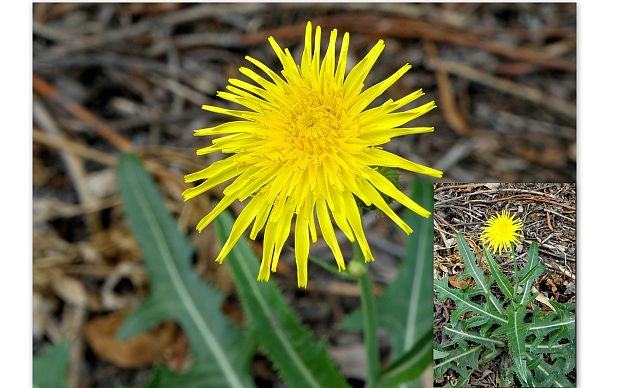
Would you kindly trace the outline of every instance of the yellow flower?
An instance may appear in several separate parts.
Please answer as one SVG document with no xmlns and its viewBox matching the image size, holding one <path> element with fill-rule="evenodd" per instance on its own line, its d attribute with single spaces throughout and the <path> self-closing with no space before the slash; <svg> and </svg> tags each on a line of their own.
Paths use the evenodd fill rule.
<svg viewBox="0 0 620 388">
<path fill-rule="evenodd" d="M 227 240 L 216 260 L 221 263 L 252 222 L 251 240 L 264 228 L 263 256 L 257 280 L 268 281 L 271 271 L 275 271 L 281 251 L 289 235 L 293 216 L 295 216 L 295 253 L 299 288 L 307 286 L 307 265 L 310 241 L 317 242 L 317 222 L 323 237 L 333 253 L 339 269 L 345 269 L 345 263 L 337 241 L 331 217 L 350 241 L 358 241 L 367 262 L 374 260 L 365 235 L 354 195 L 368 205 L 375 205 L 408 234 L 413 231 L 388 205 L 380 194 L 384 193 L 420 215 L 427 217 L 431 214 L 400 191 L 373 167 L 395 167 L 440 178 L 443 172 L 409 161 L 382 149 L 381 145 L 387 143 L 394 137 L 434 131 L 432 127 L 399 127 L 435 108 L 434 101 L 411 109 L 396 111 L 425 94 L 420 89 L 395 101 L 390 99 L 375 108 L 366 108 L 411 67 L 408 63 L 387 79 L 363 91 L 364 81 L 385 46 L 381 39 L 360 62 L 345 76 L 349 35 L 345 32 L 336 62 L 336 29 L 331 32 L 324 59 L 320 60 L 321 28 L 317 26 L 312 46 L 312 24 L 307 23 L 305 43 L 300 66 L 296 63 L 288 49 L 282 49 L 271 36 L 268 40 L 283 67 L 280 76 L 256 59 L 246 56 L 247 60 L 265 73 L 265 77 L 244 66 L 238 70 L 257 84 L 230 78 L 227 92 L 217 92 L 219 97 L 243 106 L 249 110 L 236 110 L 204 105 L 203 109 L 241 119 L 213 127 L 196 130 L 195 136 L 226 135 L 212 140 L 212 145 L 197 151 L 198 155 L 220 152 L 232 155 L 184 178 L 186 182 L 202 181 L 198 186 L 185 190 L 182 195 L 187 200 L 231 179 L 236 178 L 223 192 L 224 196 L 217 206 L 198 223 L 197 228 L 200 232 L 233 202 L 250 199 L 238 217 Z"/>
<path fill-rule="evenodd" d="M 516 217 L 516 215 L 506 210 L 502 210 L 501 216 L 498 212 L 487 221 L 483 230 L 482 237 L 484 244 L 490 249 L 492 249 L 494 254 L 499 251 L 500 255 L 504 251 L 510 250 L 511 244 L 517 244 L 522 236 L 518 231 L 523 227 L 523 223 Z"/>
</svg>

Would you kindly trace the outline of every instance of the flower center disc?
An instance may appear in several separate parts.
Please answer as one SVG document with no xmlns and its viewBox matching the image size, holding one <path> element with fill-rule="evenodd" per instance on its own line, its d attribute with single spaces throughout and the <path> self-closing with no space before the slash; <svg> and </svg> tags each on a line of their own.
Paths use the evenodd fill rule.
<svg viewBox="0 0 620 388">
<path fill-rule="evenodd" d="M 266 124 L 271 130 L 272 138 L 283 153 L 286 160 L 291 161 L 307 160 L 320 165 L 327 155 L 335 156 L 345 146 L 347 141 L 357 136 L 358 132 L 357 126 L 347 113 L 341 91 L 328 90 L 323 92 L 306 85 L 296 87 L 288 89 L 286 94 L 287 104 L 280 106 L 281 110 L 277 112 L 277 119 Z"/>
</svg>

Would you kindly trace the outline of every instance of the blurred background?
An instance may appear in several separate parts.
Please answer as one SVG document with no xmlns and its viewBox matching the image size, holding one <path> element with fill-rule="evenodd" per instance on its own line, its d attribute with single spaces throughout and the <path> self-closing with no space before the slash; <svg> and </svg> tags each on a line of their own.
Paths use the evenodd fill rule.
<svg viewBox="0 0 620 388">
<path fill-rule="evenodd" d="M 232 296 L 226 311 L 233 317 L 241 315 L 228 274 L 212 262 L 218 249 L 212 231 L 193 233 L 196 222 L 211 208 L 207 196 L 182 203 L 183 174 L 202 168 L 215 159 L 195 157 L 194 150 L 207 145 L 204 138 L 194 138 L 192 130 L 220 123 L 223 117 L 200 110 L 201 104 L 228 105 L 213 98 L 245 64 L 246 53 L 277 69 L 277 60 L 266 40 L 271 34 L 299 58 L 305 23 L 309 20 L 327 30 L 334 28 L 351 33 L 350 64 L 359 61 L 378 39 L 386 40 L 386 49 L 371 72 L 367 85 L 380 81 L 408 62 L 414 66 L 382 99 L 397 98 L 422 87 L 427 93 L 419 103 L 435 100 L 439 107 L 416 121 L 417 126 L 435 125 L 435 133 L 399 138 L 385 147 L 407 158 L 445 171 L 446 182 L 569 182 L 575 180 L 576 4 L 70 4 L 33 4 L 33 337 L 35 354 L 46 343 L 72 338 L 69 379 L 73 386 L 136 386 L 145 382 L 155 361 L 180 370 L 187 364 L 188 342 L 175 324 L 165 325 L 128 345 L 116 342 L 115 331 L 127 313 L 149 293 L 140 251 L 125 222 L 116 187 L 115 164 L 119 151 L 139 152 L 154 174 L 181 229 L 191 235 L 197 247 L 196 266 L 199 272 Z M 363 377 L 361 336 L 339 332 L 336 325 L 345 313 L 358 306 L 358 289 L 316 268 L 307 292 L 296 290 L 294 260 L 289 249 L 274 279 L 286 292 L 303 321 L 318 338 L 326 338 L 329 351 L 350 380 Z M 379 288 L 394 278 L 403 250 L 402 238 L 385 219 L 372 216 L 365 219 L 370 243 L 382 265 L 372 269 Z M 263 386 L 273 386 L 278 377 L 266 360 L 258 358 L 252 371 Z M 326 245 L 319 243 L 312 250 L 316 256 L 330 258 Z M 405 187 L 411 176 L 402 174 Z"/>
</svg>

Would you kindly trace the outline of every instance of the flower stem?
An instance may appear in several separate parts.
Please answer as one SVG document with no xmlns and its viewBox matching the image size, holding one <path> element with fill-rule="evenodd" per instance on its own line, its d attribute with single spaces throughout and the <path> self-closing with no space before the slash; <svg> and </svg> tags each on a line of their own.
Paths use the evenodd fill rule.
<svg viewBox="0 0 620 388">
<path fill-rule="evenodd" d="M 372 388 L 376 387 L 379 374 L 379 357 L 377 333 L 377 319 L 372 282 L 368 267 L 364 262 L 363 256 L 358 242 L 353 244 L 354 255 L 354 259 L 365 266 L 365 270 L 358 280 L 361 291 L 361 298 L 363 321 L 364 340 L 365 344 L 367 363 L 367 372 L 366 387 Z"/>
</svg>

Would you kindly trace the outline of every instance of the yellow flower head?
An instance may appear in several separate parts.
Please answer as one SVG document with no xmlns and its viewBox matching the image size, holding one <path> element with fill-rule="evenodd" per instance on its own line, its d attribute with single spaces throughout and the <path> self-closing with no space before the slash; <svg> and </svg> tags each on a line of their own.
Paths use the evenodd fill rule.
<svg viewBox="0 0 620 388">
<path fill-rule="evenodd" d="M 522 236 L 518 231 L 523 227 L 523 223 L 516 217 L 516 215 L 506 210 L 502 210 L 501 216 L 498 212 L 486 222 L 482 235 L 482 238 L 486 246 L 493 251 L 494 255 L 498 250 L 500 254 L 504 251 L 510 250 L 511 244 L 517 244 Z"/>
<path fill-rule="evenodd" d="M 232 203 L 250 198 L 234 224 L 231 233 L 216 260 L 221 263 L 252 222 L 251 240 L 264 228 L 263 257 L 257 280 L 267 281 L 271 271 L 275 271 L 281 251 L 289 235 L 293 216 L 295 220 L 294 236 L 298 283 L 301 288 L 307 286 L 307 265 L 310 241 L 317 242 L 317 222 L 323 237 L 333 253 L 340 270 L 346 267 L 336 237 L 332 219 L 350 241 L 359 241 L 366 262 L 373 259 L 362 225 L 355 197 L 381 210 L 406 232 L 411 234 L 412 230 L 382 199 L 381 192 L 426 218 L 430 213 L 405 195 L 375 169 L 379 166 L 393 167 L 441 178 L 442 172 L 410 161 L 382 149 L 381 145 L 389 142 L 393 137 L 434 131 L 432 127 L 400 127 L 436 107 L 434 102 L 403 110 L 398 110 L 423 95 L 422 89 L 394 101 L 390 99 L 375 108 L 366 108 L 411 67 L 408 63 L 387 79 L 362 91 L 366 77 L 384 48 L 382 39 L 345 75 L 349 34 L 345 33 L 336 59 L 337 30 L 331 32 L 325 55 L 321 61 L 321 28 L 317 26 L 312 43 L 312 24 L 307 23 L 304 48 L 300 66 L 296 63 L 288 49 L 282 49 L 271 36 L 268 40 L 283 67 L 279 75 L 257 59 L 246 56 L 247 60 L 265 74 L 261 75 L 243 66 L 238 70 L 256 84 L 231 78 L 225 92 L 217 92 L 219 97 L 247 108 L 241 111 L 206 105 L 203 109 L 239 119 L 213 127 L 196 130 L 196 136 L 225 135 L 212 140 L 212 145 L 197 151 L 198 155 L 220 152 L 232 155 L 184 178 L 186 182 L 202 181 L 198 186 L 185 190 L 183 196 L 187 200 L 229 180 L 235 179 L 223 192 L 224 196 L 217 206 L 198 223 L 197 228 L 200 232 Z"/>
</svg>

